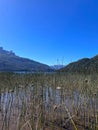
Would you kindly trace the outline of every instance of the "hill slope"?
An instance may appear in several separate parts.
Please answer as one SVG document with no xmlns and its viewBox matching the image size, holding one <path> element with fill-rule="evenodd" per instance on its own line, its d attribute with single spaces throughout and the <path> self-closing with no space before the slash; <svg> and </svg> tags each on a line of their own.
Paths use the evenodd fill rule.
<svg viewBox="0 0 98 130">
<path fill-rule="evenodd" d="M 96 56 L 90 59 L 88 58 L 84 58 L 75 62 L 71 63 L 62 69 L 60 69 L 60 71 L 70 73 L 83 73 L 87 74 L 94 73 L 98 73 L 98 55 L 96 55 Z"/>
<path fill-rule="evenodd" d="M 52 71 L 52 70 L 49 66 L 35 61 L 25 58 L 20 57 L 15 55 L 16 54 L 11 51 L 7 51 L 2 49 L 4 48 L 0 47 L 0 71 L 31 71 L 35 72 L 38 71 L 36 72 L 41 71 L 45 71 L 43 72 L 48 71 Z"/>
</svg>

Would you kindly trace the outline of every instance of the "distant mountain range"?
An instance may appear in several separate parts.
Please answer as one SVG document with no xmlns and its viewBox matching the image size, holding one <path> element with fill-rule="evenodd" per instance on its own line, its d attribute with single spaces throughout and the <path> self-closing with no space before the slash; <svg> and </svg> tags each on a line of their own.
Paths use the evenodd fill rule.
<svg viewBox="0 0 98 130">
<path fill-rule="evenodd" d="M 5 71 L 12 72 L 50 72 L 56 70 L 61 72 L 70 73 L 80 73 L 89 74 L 98 73 L 98 55 L 94 56 L 96 57 L 90 58 L 84 58 L 77 61 L 69 64 L 70 65 L 65 66 L 63 65 L 59 65 L 49 66 L 35 61 L 27 58 L 23 58 L 16 55 L 13 51 L 9 51 L 5 50 L 1 47 L 0 48 L 0 69 L 1 73 L 3 71 L 7 72 Z"/>
<path fill-rule="evenodd" d="M 54 65 L 49 67 L 53 68 L 51 69 L 58 70 L 65 67 L 64 65 Z"/>
<path fill-rule="evenodd" d="M 25 72 L 29 71 L 32 72 L 30 71 L 35 72 L 47 72 L 52 71 L 51 67 L 50 67 L 47 65 L 37 62 L 36 61 L 25 58 L 20 57 L 15 55 L 15 53 L 11 51 L 8 51 L 4 50 L 1 46 L 0 49 L 0 71 L 16 71 Z"/>
<path fill-rule="evenodd" d="M 89 74 L 98 73 L 98 55 L 95 56 L 95 57 L 88 59 L 90 58 L 84 58 L 72 63 L 71 63 L 65 67 L 59 70 L 59 71 L 69 73 L 80 73 Z"/>
</svg>

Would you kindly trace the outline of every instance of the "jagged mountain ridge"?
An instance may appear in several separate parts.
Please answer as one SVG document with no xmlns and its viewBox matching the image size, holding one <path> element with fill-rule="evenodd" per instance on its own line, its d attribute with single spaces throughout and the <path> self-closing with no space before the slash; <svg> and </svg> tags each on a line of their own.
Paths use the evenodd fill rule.
<svg viewBox="0 0 98 130">
<path fill-rule="evenodd" d="M 29 71 L 38 72 L 42 71 L 43 72 L 52 71 L 52 70 L 49 66 L 35 61 L 27 58 L 23 58 L 18 56 L 17 57 L 15 53 L 11 51 L 8 51 L 4 50 L 1 46 L 0 49 L 0 71 Z"/>
</svg>

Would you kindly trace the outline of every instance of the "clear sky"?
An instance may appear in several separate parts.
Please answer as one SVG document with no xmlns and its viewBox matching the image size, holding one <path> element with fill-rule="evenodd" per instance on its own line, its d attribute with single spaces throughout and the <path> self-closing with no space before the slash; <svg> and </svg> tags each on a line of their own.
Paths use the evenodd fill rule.
<svg viewBox="0 0 98 130">
<path fill-rule="evenodd" d="M 3 48 L 9 50 L 13 50 L 17 55 L 35 60 L 49 65 L 58 63 L 57 62 L 57 58 L 59 63 L 65 62 L 64 63 L 64 64 L 68 64 L 70 62 L 75 61 L 81 58 L 86 57 L 92 57 L 97 54 L 98 54 L 98 0 L 0 0 L 0 46 L 1 46 L 5 47 Z"/>
</svg>

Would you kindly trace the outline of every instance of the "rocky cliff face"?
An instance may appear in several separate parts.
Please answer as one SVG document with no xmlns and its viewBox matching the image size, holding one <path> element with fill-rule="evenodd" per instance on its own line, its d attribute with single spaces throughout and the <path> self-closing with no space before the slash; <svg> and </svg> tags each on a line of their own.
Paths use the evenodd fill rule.
<svg viewBox="0 0 98 130">
<path fill-rule="evenodd" d="M 12 51 L 10 51 L 4 50 L 1 46 L 0 49 L 0 71 L 28 71 L 32 72 L 30 71 L 37 72 L 46 72 L 44 71 L 48 72 L 53 70 L 49 67 L 49 66 L 35 61 L 30 59 L 20 57 L 15 55 L 16 54 Z"/>
</svg>

